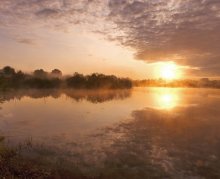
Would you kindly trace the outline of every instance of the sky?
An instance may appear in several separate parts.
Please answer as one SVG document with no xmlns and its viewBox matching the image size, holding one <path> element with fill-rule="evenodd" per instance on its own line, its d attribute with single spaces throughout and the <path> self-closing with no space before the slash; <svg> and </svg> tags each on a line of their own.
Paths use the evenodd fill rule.
<svg viewBox="0 0 220 179">
<path fill-rule="evenodd" d="M 220 77 L 220 1 L 218 0 L 0 0 L 0 66 L 9 65 L 27 72 L 42 68 L 48 71 L 58 67 L 65 74 L 71 74 L 76 71 L 86 74 L 94 72 L 124 76 L 138 79 L 147 78 L 159 78 L 160 74 L 158 71 L 163 64 L 170 63 L 176 64 L 183 77 Z"/>
</svg>

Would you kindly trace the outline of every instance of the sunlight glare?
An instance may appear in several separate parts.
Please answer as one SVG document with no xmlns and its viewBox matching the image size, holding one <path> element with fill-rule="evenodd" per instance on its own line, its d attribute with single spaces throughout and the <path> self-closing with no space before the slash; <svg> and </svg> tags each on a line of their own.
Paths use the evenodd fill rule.
<svg viewBox="0 0 220 179">
<path fill-rule="evenodd" d="M 172 63 L 164 63 L 166 64 L 162 64 L 159 71 L 160 75 L 161 78 L 166 80 L 170 80 L 175 79 L 179 77 L 179 73 L 178 69 L 179 70 L 176 64 Z"/>
<path fill-rule="evenodd" d="M 171 109 L 177 106 L 178 105 L 179 97 L 177 93 L 175 92 L 177 91 L 169 91 L 165 90 L 162 92 L 158 93 L 156 97 L 157 99 L 156 98 L 158 106 L 158 107 L 162 109 Z"/>
</svg>

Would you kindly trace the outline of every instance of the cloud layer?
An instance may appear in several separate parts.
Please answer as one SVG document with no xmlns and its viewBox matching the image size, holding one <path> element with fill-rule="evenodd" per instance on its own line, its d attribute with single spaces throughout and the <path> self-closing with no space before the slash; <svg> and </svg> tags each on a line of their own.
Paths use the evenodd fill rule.
<svg viewBox="0 0 220 179">
<path fill-rule="evenodd" d="M 195 67 L 199 67 L 201 70 L 195 73 L 207 73 L 211 75 L 220 74 L 220 12 L 220 1 L 216 0 L 144 0 L 135 1 L 123 0 L 110 0 L 109 5 L 111 11 L 109 18 L 117 24 L 119 30 L 123 30 L 126 35 L 116 37 L 116 39 L 126 46 L 132 47 L 137 50 L 136 58 L 150 62 L 175 60 L 179 64 L 192 66 Z"/>
<path fill-rule="evenodd" d="M 186 65 L 192 67 L 197 67 L 201 70 L 192 70 L 192 74 L 220 75 L 220 0 L 18 0 L 1 0 L 0 7 L 0 28 L 18 29 L 27 28 L 30 26 L 44 26 L 57 29 L 65 29 L 79 24 L 83 26 L 88 30 L 95 32 L 99 32 L 105 35 L 108 39 L 116 41 L 125 46 L 133 48 L 136 51 L 135 58 L 139 60 L 143 60 L 150 63 L 161 61 L 174 61 L 181 65 Z M 24 40 L 19 43 L 30 43 Z M 23 39 L 26 39 L 25 33 Z"/>
</svg>

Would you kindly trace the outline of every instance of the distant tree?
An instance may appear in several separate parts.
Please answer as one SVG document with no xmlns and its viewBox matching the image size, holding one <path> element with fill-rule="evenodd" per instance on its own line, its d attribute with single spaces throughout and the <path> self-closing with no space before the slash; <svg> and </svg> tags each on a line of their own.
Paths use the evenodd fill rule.
<svg viewBox="0 0 220 179">
<path fill-rule="evenodd" d="M 53 71 L 52 69 L 51 75 L 52 77 L 57 78 L 61 78 L 62 76 L 62 72 L 58 69 L 54 69 Z"/>
<path fill-rule="evenodd" d="M 77 88 L 85 88 L 86 80 L 85 76 L 82 74 L 78 74 L 80 73 L 75 72 L 73 76 L 68 78 L 67 79 L 66 81 L 68 86 L 70 87 Z"/>
<path fill-rule="evenodd" d="M 73 88 L 80 88 L 95 89 L 99 88 L 110 89 L 116 89 L 131 88 L 132 86 L 132 82 L 130 79 L 124 78 L 117 78 L 116 76 L 112 75 L 106 75 L 102 74 L 94 73 L 90 75 L 85 76 L 81 74 L 77 73 L 76 73 L 71 77 L 67 78 L 66 83 L 67 81 L 67 86 Z"/>
<path fill-rule="evenodd" d="M 100 89 L 98 88 L 107 89 L 116 89 L 131 88 L 132 86 L 132 82 L 130 79 L 126 78 L 119 78 L 113 75 L 107 75 L 96 73 L 94 73 L 90 75 L 85 75 L 78 73 L 74 73 L 74 75 L 66 78 L 67 79 L 62 79 L 58 78 L 61 77 L 62 73 L 59 69 L 55 69 L 49 74 L 45 71 L 42 69 L 38 69 L 33 72 L 33 75 L 27 74 L 26 74 L 21 71 L 16 72 L 12 67 L 7 66 L 0 70 L 0 89 L 7 89 L 12 88 L 16 89 L 21 88 L 28 88 L 47 89 L 54 88 L 69 87 L 79 89 Z"/>
<path fill-rule="evenodd" d="M 19 72 L 15 73 L 11 79 L 12 85 L 14 88 L 21 87 L 23 84 L 26 77 L 26 75 L 21 71 L 17 71 Z"/>
<path fill-rule="evenodd" d="M 48 74 L 47 75 L 47 71 L 46 73 L 43 69 L 39 69 L 35 70 L 33 74 L 34 74 L 35 77 L 40 78 L 46 78 Z"/>
<path fill-rule="evenodd" d="M 199 82 L 199 85 L 202 87 L 208 87 L 209 86 L 211 82 L 210 82 L 209 78 L 201 78 Z"/>
<path fill-rule="evenodd" d="M 29 78 L 31 79 L 27 79 L 25 82 L 25 85 L 28 87 L 32 88 L 43 89 L 58 88 L 60 87 L 61 81 L 60 79 L 56 78 L 52 79 L 44 78 Z"/>
<path fill-rule="evenodd" d="M 15 69 L 9 66 L 7 66 L 3 68 L 2 71 L 3 75 L 10 76 L 11 76 L 15 75 L 16 71 L 15 73 Z"/>
</svg>

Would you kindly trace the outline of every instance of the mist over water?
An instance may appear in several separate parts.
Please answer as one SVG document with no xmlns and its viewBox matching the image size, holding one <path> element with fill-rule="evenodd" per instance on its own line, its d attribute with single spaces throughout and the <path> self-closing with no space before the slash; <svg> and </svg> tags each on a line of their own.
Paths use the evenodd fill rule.
<svg viewBox="0 0 220 179">
<path fill-rule="evenodd" d="M 220 177 L 219 166 L 220 168 L 220 133 L 219 129 L 220 123 L 220 91 L 213 89 L 153 88 L 135 88 L 131 90 L 102 90 L 98 91 L 86 90 L 24 90 L 8 92 L 2 92 L 0 95 L 0 134 L 6 137 L 6 141 L 11 145 L 16 145 L 31 139 L 34 150 L 29 153 L 41 157 L 45 156 L 52 161 L 60 157 L 65 161 L 72 162 L 71 165 L 77 164 L 78 169 L 86 176 L 106 178 L 110 177 L 145 178 L 143 177 L 158 178 L 187 178 L 191 177 L 204 178 L 216 178 Z M 41 150 L 45 149 L 43 154 L 37 147 L 41 146 Z M 66 167 L 70 166 L 66 163 Z"/>
</svg>

